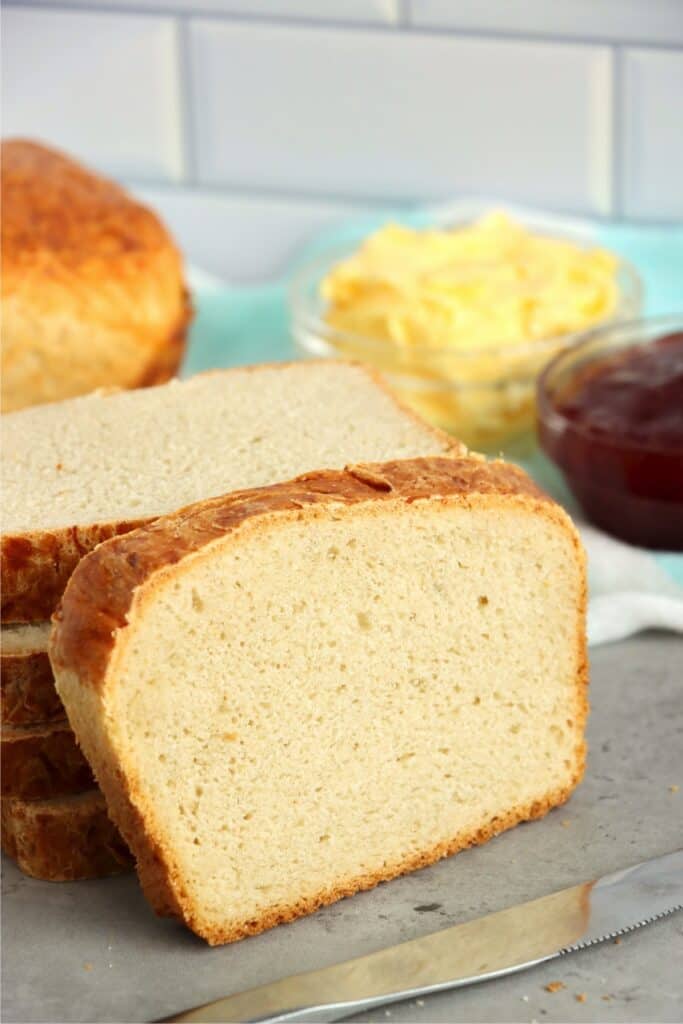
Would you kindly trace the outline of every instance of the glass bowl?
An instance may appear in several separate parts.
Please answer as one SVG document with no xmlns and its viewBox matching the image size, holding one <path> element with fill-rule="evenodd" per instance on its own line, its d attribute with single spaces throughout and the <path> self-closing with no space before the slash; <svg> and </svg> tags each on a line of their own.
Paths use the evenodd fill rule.
<svg viewBox="0 0 683 1024">
<path fill-rule="evenodd" d="M 538 433 L 541 446 L 559 468 L 589 519 L 612 535 L 635 545 L 668 550 L 683 550 L 683 375 L 681 347 L 683 343 L 683 313 L 615 324 L 588 332 L 584 340 L 556 357 L 543 372 L 538 383 Z M 611 370 L 612 386 L 606 400 L 603 386 L 602 402 L 594 388 L 589 400 L 590 428 L 577 413 L 582 389 L 601 381 L 600 368 Z M 669 352 L 670 363 L 654 374 L 652 363 L 642 362 L 656 356 L 655 343 L 668 338 L 658 353 Z M 633 414 L 633 400 L 629 401 L 627 419 L 623 405 L 624 388 L 638 388 L 637 418 Z M 620 416 L 614 419 L 614 402 L 622 404 Z M 667 433 L 664 441 L 661 433 L 663 426 Z"/>
<path fill-rule="evenodd" d="M 344 358 L 367 363 L 381 370 L 398 396 L 426 420 L 458 436 L 471 448 L 491 452 L 505 451 L 523 454 L 534 446 L 535 390 L 538 374 L 559 351 L 575 343 L 586 330 L 526 342 L 519 345 L 493 345 L 468 352 L 448 350 L 441 346 L 420 346 L 419 351 L 375 338 L 355 335 L 334 328 L 325 321 L 326 304 L 321 294 L 321 283 L 336 264 L 352 255 L 367 235 L 361 232 L 323 250 L 300 266 L 291 277 L 289 295 L 292 333 L 297 350 L 305 356 Z M 590 231 L 571 222 L 520 211 L 506 205 L 506 211 L 535 233 L 571 241 L 586 248 L 598 245 Z M 639 316 L 642 299 L 642 286 L 636 269 L 624 260 L 617 261 L 618 304 L 608 322 Z M 432 212 L 418 224 L 422 227 L 467 227 L 490 209 L 467 204 L 467 214 L 457 205 Z"/>
</svg>

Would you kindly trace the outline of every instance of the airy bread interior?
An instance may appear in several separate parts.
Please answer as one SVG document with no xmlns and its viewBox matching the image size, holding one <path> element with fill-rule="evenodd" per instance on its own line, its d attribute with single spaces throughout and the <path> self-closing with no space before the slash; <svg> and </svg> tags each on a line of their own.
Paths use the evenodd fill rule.
<svg viewBox="0 0 683 1024">
<path fill-rule="evenodd" d="M 411 416 L 363 368 L 331 362 L 309 362 L 217 372 L 151 389 L 90 396 L 4 415 L 2 463 L 3 531 L 6 535 L 84 524 L 138 520 L 154 517 L 212 495 L 287 479 L 315 467 L 341 468 L 349 462 L 443 454 L 460 446 Z"/>
<path fill-rule="evenodd" d="M 36 653 L 46 652 L 50 630 L 50 622 L 35 623 L 3 624 L 0 628 L 0 651 L 1 655 L 26 656 Z"/>
<path fill-rule="evenodd" d="M 166 862 L 185 920 L 212 943 L 235 939 L 463 847 L 546 810 L 565 799 L 583 771 L 582 567 L 564 518 L 536 514 L 523 504 L 475 494 L 466 500 L 372 504 L 349 510 L 340 506 L 285 521 L 282 517 L 214 543 L 156 577 L 137 595 L 102 698 L 103 727 L 149 835 Z M 95 750 L 88 733 L 95 716 L 83 703 L 96 700 L 92 687 L 76 688 L 66 672 L 57 682 L 87 752 Z"/>
</svg>

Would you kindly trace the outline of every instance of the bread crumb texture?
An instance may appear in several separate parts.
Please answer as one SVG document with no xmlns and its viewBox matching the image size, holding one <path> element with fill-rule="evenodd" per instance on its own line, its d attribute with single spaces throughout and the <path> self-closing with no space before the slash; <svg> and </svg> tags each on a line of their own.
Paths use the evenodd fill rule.
<svg viewBox="0 0 683 1024">
<path fill-rule="evenodd" d="M 2 622 L 32 622 L 50 617 L 77 562 L 100 542 L 194 502 L 247 487 L 259 487 L 295 477 L 315 466 L 341 470 L 346 463 L 464 453 L 460 442 L 424 424 L 400 406 L 376 376 L 358 366 L 322 361 L 217 371 L 157 388 L 93 395 L 4 415 L 0 468 L 3 502 L 2 541 Z"/>
<path fill-rule="evenodd" d="M 58 689 L 116 822 L 134 852 L 143 888 L 157 912 L 177 916 L 212 945 L 239 939 L 477 843 L 565 801 L 583 773 L 586 690 L 584 561 L 576 533 L 567 517 L 514 466 L 435 457 L 308 474 L 292 482 L 201 503 L 102 545 L 77 566 L 57 614 L 50 648 Z"/>
</svg>

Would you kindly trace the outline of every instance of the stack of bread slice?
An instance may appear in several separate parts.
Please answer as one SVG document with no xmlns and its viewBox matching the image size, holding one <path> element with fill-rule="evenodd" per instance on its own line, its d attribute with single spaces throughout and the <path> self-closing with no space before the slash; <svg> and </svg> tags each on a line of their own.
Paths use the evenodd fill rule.
<svg viewBox="0 0 683 1024">
<path fill-rule="evenodd" d="M 62 881 L 102 876 L 119 872 L 132 866 L 132 856 L 107 814 L 105 801 L 94 781 L 90 767 L 77 744 L 56 691 L 47 651 L 49 622 L 3 625 L 1 665 L 2 693 L 2 806 L 0 816 L 3 851 L 11 855 L 25 873 L 40 879 Z"/>
<path fill-rule="evenodd" d="M 94 877 L 126 869 L 132 862 L 126 846 L 108 816 L 105 802 L 71 729 L 57 692 L 47 651 L 52 614 L 77 563 L 99 543 L 197 501 L 244 488 L 259 487 L 284 481 L 314 468 L 341 469 L 349 463 L 464 454 L 459 443 L 422 423 L 399 405 L 376 377 L 359 367 L 333 362 L 312 362 L 221 371 L 144 390 L 92 395 L 6 414 L 2 421 L 2 846 L 25 873 L 50 881 Z"/>
</svg>

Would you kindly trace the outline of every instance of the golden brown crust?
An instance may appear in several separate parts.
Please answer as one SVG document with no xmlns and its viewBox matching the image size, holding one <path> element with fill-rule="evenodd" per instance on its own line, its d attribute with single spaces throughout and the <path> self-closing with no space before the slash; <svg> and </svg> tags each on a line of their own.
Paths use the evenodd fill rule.
<svg viewBox="0 0 683 1024">
<path fill-rule="evenodd" d="M 1 839 L 3 851 L 15 860 L 23 873 L 35 878 L 48 881 L 68 881 L 104 877 L 130 870 L 133 866 L 133 858 L 115 826 L 108 817 L 103 795 L 97 789 L 75 796 L 58 799 L 29 802 L 14 798 L 3 798 L 1 816 Z"/>
<path fill-rule="evenodd" d="M 16 797 L 23 800 L 41 800 L 81 792 L 95 786 L 92 772 L 67 721 L 61 721 L 33 727 L 19 727 L 3 726 L 1 736 L 1 766 L 2 770 L 1 791 L 3 797 Z"/>
<path fill-rule="evenodd" d="M 0 560 L 2 567 L 2 622 L 26 623 L 48 619 L 54 610 L 74 569 L 81 559 L 99 543 L 143 525 L 144 520 L 137 521 L 99 524 L 80 527 L 65 527 L 50 531 L 38 531 L 19 536 L 5 535 L 0 539 Z"/>
<path fill-rule="evenodd" d="M 48 254 L 56 254 L 60 265 L 79 267 L 99 258 L 108 261 L 114 256 L 145 253 L 167 247 L 168 234 L 153 213 L 131 199 L 123 189 L 112 182 L 87 170 L 60 152 L 28 140 L 14 139 L 2 142 L 2 183 L 3 191 L 2 260 L 3 274 L 11 279 L 5 282 L 10 290 L 22 277 L 14 278 L 22 267 L 39 265 Z"/>
<path fill-rule="evenodd" d="M 193 910 L 180 875 L 141 807 L 142 803 L 119 764 L 101 714 L 110 656 L 117 641 L 116 631 L 125 629 L 136 593 L 166 569 L 255 519 L 280 515 L 299 518 L 314 506 L 402 500 L 406 504 L 425 498 L 456 498 L 465 505 L 476 500 L 479 506 L 509 496 L 528 511 L 549 516 L 571 535 L 579 567 L 583 568 L 583 556 L 578 537 L 566 515 L 515 466 L 469 459 L 434 458 L 350 467 L 345 471 L 309 473 L 289 483 L 237 493 L 194 505 L 128 535 L 108 542 L 82 561 L 69 583 L 55 620 L 50 653 L 75 725 L 106 797 L 111 814 L 134 851 L 141 883 L 149 901 L 158 914 L 179 917 L 211 944 L 232 941 L 295 918 L 318 907 L 481 842 L 523 820 L 539 817 L 565 800 L 583 775 L 585 755 L 583 728 L 586 713 L 585 588 L 577 610 L 577 682 L 576 709 L 577 743 L 575 761 L 568 784 L 527 806 L 518 807 L 474 832 L 459 833 L 433 848 L 399 863 L 385 865 L 381 871 L 349 879 L 329 890 L 305 898 L 290 906 L 277 906 L 254 920 L 247 920 L 224 929 L 210 927 Z"/>
<path fill-rule="evenodd" d="M 41 724 L 65 718 L 65 710 L 55 688 L 54 678 L 47 651 L 34 651 L 26 654 L 7 654 L 3 652 L 0 662 L 0 680 L 2 697 L 1 720 L 3 725 L 24 726 Z"/>
<path fill-rule="evenodd" d="M 129 387 L 166 380 L 175 371 L 182 357 L 190 309 L 184 285 L 181 258 L 169 234 L 154 213 L 132 199 L 122 188 L 82 167 L 55 150 L 21 139 L 2 143 L 2 296 L 3 300 L 2 411 L 81 394 L 109 384 Z"/>
<path fill-rule="evenodd" d="M 132 389 L 156 386 L 166 383 L 177 375 L 183 361 L 187 346 L 189 332 L 194 313 L 194 308 L 191 301 L 189 292 L 184 290 L 183 297 L 184 301 L 183 310 L 179 321 L 172 329 L 164 345 L 151 355 L 149 363 L 143 367 L 139 375 L 130 385 Z"/>
<path fill-rule="evenodd" d="M 311 505 L 347 504 L 402 498 L 409 502 L 434 496 L 467 496 L 471 494 L 521 495 L 544 501 L 550 501 L 520 468 L 501 462 L 485 463 L 470 458 L 458 459 L 436 457 L 348 467 L 342 471 L 319 471 L 302 475 L 293 481 L 242 491 L 196 503 L 106 544 L 81 561 L 70 579 L 54 618 L 57 625 L 52 637 L 51 660 L 61 670 L 78 672 L 81 682 L 101 686 L 110 652 L 115 642 L 115 631 L 124 626 L 137 588 L 158 571 L 177 562 L 256 517 L 282 513 L 298 512 Z M 93 607 L 92 594 L 98 594 L 97 608 Z"/>
<path fill-rule="evenodd" d="M 135 521 L 125 521 L 73 526 L 50 530 L 39 530 L 18 535 L 5 535 L 0 538 L 1 599 L 0 610 L 0 622 L 28 623 L 48 619 L 54 611 L 68 580 L 79 561 L 98 544 L 114 536 L 128 532 L 153 520 L 148 518 Z M 363 366 L 362 370 L 415 422 L 432 434 L 436 445 L 440 445 L 454 457 L 466 455 L 466 449 L 459 441 L 437 428 L 424 424 L 414 412 L 403 405 L 390 390 L 381 375 L 369 367 Z M 256 372 L 267 367 L 287 367 L 292 363 L 273 363 L 239 368 L 237 372 L 248 370 Z M 155 371 L 150 369 L 150 376 L 140 384 L 163 383 L 162 379 L 152 380 Z M 206 374 L 230 376 L 231 370 L 210 370 Z"/>
</svg>

